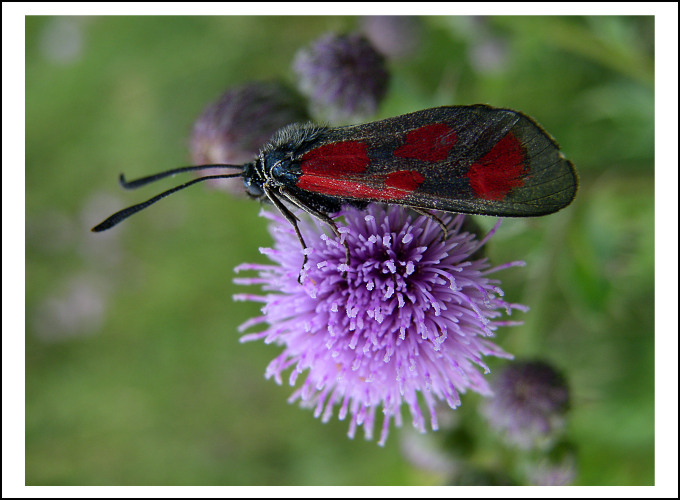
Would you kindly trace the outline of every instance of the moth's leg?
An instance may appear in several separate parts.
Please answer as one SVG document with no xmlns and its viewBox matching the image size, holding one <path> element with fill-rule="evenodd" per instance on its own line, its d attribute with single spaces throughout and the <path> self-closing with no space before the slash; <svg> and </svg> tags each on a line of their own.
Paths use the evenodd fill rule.
<svg viewBox="0 0 680 500">
<path fill-rule="evenodd" d="M 333 219 L 326 214 L 303 203 L 296 197 L 284 189 L 280 189 L 280 193 L 288 199 L 292 203 L 328 225 L 339 240 L 341 239 L 341 235 Z M 348 243 L 347 243 L 346 239 L 342 241 L 345 251 L 345 256 L 346 258 L 345 263 L 348 267 L 350 263 L 350 252 Z"/>
<path fill-rule="evenodd" d="M 442 240 L 446 240 L 448 235 L 448 229 L 446 225 L 441 218 L 430 212 L 426 210 L 411 206 L 409 206 L 410 209 L 417 213 L 427 217 L 434 221 L 439 225 L 442 230 L 444 235 Z"/>
<path fill-rule="evenodd" d="M 308 258 L 306 252 L 307 246 L 297 224 L 299 220 L 281 201 L 277 196 L 272 188 L 271 188 L 265 183 L 263 187 L 264 192 L 267 196 L 281 213 L 293 227 L 303 249 L 303 261 L 299 276 L 298 277 L 298 282 L 302 285 L 302 270 L 307 262 Z"/>
</svg>

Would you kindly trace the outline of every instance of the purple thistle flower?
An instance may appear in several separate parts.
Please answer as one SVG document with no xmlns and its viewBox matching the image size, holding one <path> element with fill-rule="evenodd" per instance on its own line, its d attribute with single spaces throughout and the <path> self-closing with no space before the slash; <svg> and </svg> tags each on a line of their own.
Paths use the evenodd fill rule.
<svg viewBox="0 0 680 500">
<path fill-rule="evenodd" d="M 337 224 L 351 251 L 351 265 L 346 266 L 343 244 L 327 236 L 323 223 L 305 217 L 299 224 L 307 244 L 308 261 L 302 273 L 302 286 L 298 281 L 303 255 L 292 227 L 279 215 L 264 211 L 264 216 L 275 222 L 269 228 L 275 240 L 274 248 L 260 249 L 274 264 L 243 264 L 236 269 L 257 271 L 260 277 L 236 279 L 238 284 L 261 285 L 266 295 L 240 294 L 235 299 L 263 302 L 262 315 L 243 324 L 241 330 L 263 323 L 270 325 L 263 331 L 242 336 L 242 341 L 258 340 L 283 345 L 285 350 L 270 363 L 265 374 L 281 384 L 283 371 L 292 367 L 288 382 L 294 387 L 299 375 L 307 371 L 306 378 L 289 399 L 315 408 L 315 416 L 329 421 L 337 405 L 339 419 L 350 418 L 349 437 L 353 437 L 358 426 L 363 425 L 366 438 L 371 440 L 376 413 L 380 409 L 384 415 L 379 445 L 386 441 L 391 420 L 402 426 L 401 404 L 407 404 L 415 428 L 425 433 L 425 418 L 420 409 L 419 396 L 428 408 L 432 430 L 438 428 L 435 405 L 439 399 L 455 409 L 460 403 L 459 394 L 469 390 L 490 395 L 490 389 L 480 370 L 489 373 L 482 356 L 512 357 L 490 341 L 498 327 L 517 324 L 497 319 L 504 313 L 510 314 L 512 309 L 527 310 L 525 306 L 504 301 L 497 281 L 487 277 L 496 271 L 524 263 L 514 262 L 492 268 L 486 258 L 471 261 L 469 257 L 485 244 L 498 226 L 482 239 L 460 229 L 466 217 L 440 213 L 448 228 L 448 237 L 444 242 L 440 226 L 426 216 L 416 215 L 402 207 L 373 204 L 362 210 L 346 206 L 338 215 L 345 219 Z"/>
<path fill-rule="evenodd" d="M 312 45 L 297 52 L 293 64 L 293 69 L 297 76 L 299 90 L 309 98 L 316 113 L 332 122 L 340 122 L 364 118 L 375 113 L 379 103 L 385 95 L 389 76 L 384 59 L 361 34 L 340 35 L 330 34 L 319 39 Z"/>
<path fill-rule="evenodd" d="M 507 366 L 492 380 L 491 385 L 495 396 L 486 401 L 481 410 L 491 426 L 502 433 L 507 441 L 522 448 L 527 449 L 537 446 L 550 444 L 551 440 L 564 424 L 564 417 L 569 405 L 569 392 L 565 379 L 548 364 L 540 361 L 516 362 Z"/>
</svg>

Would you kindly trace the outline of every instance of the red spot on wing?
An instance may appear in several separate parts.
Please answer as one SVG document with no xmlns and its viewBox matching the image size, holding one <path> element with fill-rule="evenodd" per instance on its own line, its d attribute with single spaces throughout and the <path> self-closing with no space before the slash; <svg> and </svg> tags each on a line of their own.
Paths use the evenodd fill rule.
<svg viewBox="0 0 680 500">
<path fill-rule="evenodd" d="M 449 152 L 452 148 L 457 140 L 457 136 L 454 130 L 444 123 L 440 123 L 423 126 L 408 133 L 405 138 L 405 143 L 394 151 L 394 155 L 398 157 L 416 159 L 430 162 L 441 161 L 447 158 Z"/>
<path fill-rule="evenodd" d="M 327 144 L 311 150 L 303 155 L 301 159 L 301 169 L 303 174 L 331 176 L 343 176 L 362 173 L 366 170 L 370 161 L 367 155 L 367 145 L 359 141 L 347 141 Z"/>
<path fill-rule="evenodd" d="M 384 179 L 384 187 L 374 187 L 360 181 L 333 177 L 324 177 L 316 175 L 302 175 L 298 180 L 296 186 L 302 189 L 327 195 L 347 198 L 368 199 L 391 201 L 405 198 L 424 181 L 424 177 L 417 171 L 397 171 L 386 175 Z"/>
<path fill-rule="evenodd" d="M 470 180 L 470 185 L 479 197 L 490 200 L 502 200 L 511 189 L 522 186 L 528 171 L 525 161 L 525 153 L 521 143 L 512 133 L 508 133 L 486 154 L 470 167 L 466 175 Z"/>
<path fill-rule="evenodd" d="M 385 187 L 408 191 L 413 191 L 426 179 L 417 171 L 396 171 L 387 175 L 385 181 Z"/>
</svg>

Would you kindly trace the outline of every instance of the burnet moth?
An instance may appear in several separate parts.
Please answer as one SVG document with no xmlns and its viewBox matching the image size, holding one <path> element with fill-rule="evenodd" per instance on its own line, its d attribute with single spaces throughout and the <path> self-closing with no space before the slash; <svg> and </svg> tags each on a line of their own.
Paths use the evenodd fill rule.
<svg viewBox="0 0 680 500">
<path fill-rule="evenodd" d="M 293 226 L 304 251 L 306 245 L 290 206 L 300 208 L 328 224 L 339 239 L 339 232 L 331 216 L 346 204 L 362 208 L 370 201 L 403 205 L 436 220 L 445 231 L 443 222 L 427 210 L 510 217 L 540 216 L 553 213 L 569 205 L 575 196 L 578 183 L 573 165 L 562 155 L 557 144 L 534 120 L 520 112 L 481 105 L 432 108 L 361 125 L 330 128 L 310 123 L 289 125 L 277 131 L 252 162 L 242 165 L 204 165 L 178 168 L 128 182 L 121 174 L 120 183 L 124 188 L 135 188 L 156 180 L 182 172 L 210 169 L 236 169 L 240 172 L 199 177 L 162 193 L 144 202 L 119 211 L 92 229 L 96 232 L 107 230 L 133 214 L 179 190 L 208 179 L 242 177 L 249 196 L 271 202 Z M 349 265 L 349 248 L 345 242 L 346 260 Z"/>
</svg>

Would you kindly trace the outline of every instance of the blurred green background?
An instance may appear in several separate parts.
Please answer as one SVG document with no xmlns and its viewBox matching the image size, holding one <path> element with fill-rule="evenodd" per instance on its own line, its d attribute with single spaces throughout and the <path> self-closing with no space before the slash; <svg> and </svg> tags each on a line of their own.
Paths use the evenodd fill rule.
<svg viewBox="0 0 680 500">
<path fill-rule="evenodd" d="M 408 419 L 403 430 L 393 429 L 385 447 L 346 436 L 347 422 L 320 423 L 311 412 L 285 402 L 293 389 L 264 379 L 265 367 L 281 348 L 261 343 L 240 344 L 237 326 L 260 311 L 255 303 L 233 303 L 231 295 L 249 290 L 232 284 L 236 264 L 266 261 L 257 250 L 272 243 L 255 202 L 196 186 L 148 210 L 106 234 L 91 234 L 89 228 L 117 209 L 143 200 L 174 182 L 135 192 L 121 192 L 116 181 L 120 171 L 132 178 L 188 163 L 188 137 L 194 120 L 227 87 L 252 80 L 279 78 L 292 82 L 290 64 L 296 51 L 328 31 L 348 32 L 362 25 L 356 17 L 27 17 L 26 22 L 26 481 L 28 485 L 444 485 L 451 476 L 417 458 L 419 446 L 436 445 L 444 433 L 429 433 L 422 442 L 412 435 Z M 524 326 L 499 330 L 497 343 L 520 358 L 545 358 L 565 373 L 573 393 L 565 440 L 576 450 L 580 485 L 652 485 L 654 480 L 654 138 L 654 17 L 421 17 L 415 53 L 409 58 L 390 61 L 391 87 L 376 119 L 439 105 L 483 103 L 520 110 L 533 117 L 556 138 L 579 172 L 581 185 L 575 203 L 557 215 L 533 220 L 507 220 L 488 248 L 493 263 L 524 259 L 528 266 L 499 273 L 508 300 L 530 305 Z M 479 397 L 467 393 L 454 417 L 473 424 L 463 444 L 448 443 L 448 457 L 484 470 L 501 470 L 513 461 L 513 450 L 504 448 L 475 413 Z M 476 218 L 486 228 L 494 220 Z"/>
</svg>

